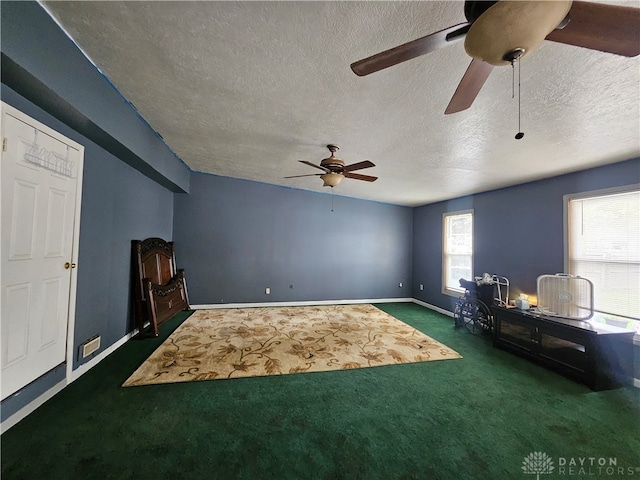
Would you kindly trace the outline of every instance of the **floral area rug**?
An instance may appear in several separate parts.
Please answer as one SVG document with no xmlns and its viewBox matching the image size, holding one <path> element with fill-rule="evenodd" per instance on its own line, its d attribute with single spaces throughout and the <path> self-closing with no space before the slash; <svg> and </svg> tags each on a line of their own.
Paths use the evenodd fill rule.
<svg viewBox="0 0 640 480">
<path fill-rule="evenodd" d="M 133 374 L 122 386 L 127 386 L 311 372 L 370 367 L 385 365 L 462 358 L 455 351 L 371 305 L 345 305 L 198 310 L 170 335 L 163 343 Z"/>
</svg>

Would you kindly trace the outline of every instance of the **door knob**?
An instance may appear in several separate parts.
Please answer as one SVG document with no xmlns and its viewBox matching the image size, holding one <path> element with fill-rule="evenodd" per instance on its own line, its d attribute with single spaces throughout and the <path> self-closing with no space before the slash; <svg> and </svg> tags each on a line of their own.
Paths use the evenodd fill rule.
<svg viewBox="0 0 640 480">
<path fill-rule="evenodd" d="M 66 262 L 64 265 L 65 269 L 72 269 L 76 267 L 76 263 L 70 262 Z"/>
</svg>

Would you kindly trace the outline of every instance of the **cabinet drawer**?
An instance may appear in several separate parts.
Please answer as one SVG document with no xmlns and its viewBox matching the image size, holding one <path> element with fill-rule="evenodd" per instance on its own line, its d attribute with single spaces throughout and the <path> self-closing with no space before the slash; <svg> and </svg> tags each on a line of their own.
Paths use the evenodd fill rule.
<svg viewBox="0 0 640 480">
<path fill-rule="evenodd" d="M 569 339 L 541 330 L 539 333 L 539 356 L 543 359 L 551 361 L 571 370 L 575 370 L 575 373 L 584 373 L 590 370 L 589 346 L 589 342 L 583 341 L 579 339 Z"/>
<path fill-rule="evenodd" d="M 536 345 L 534 337 L 534 332 L 531 326 L 523 322 L 502 318 L 496 328 L 496 334 L 495 343 L 508 344 L 513 347 L 516 347 L 527 352 L 531 352 L 535 349 Z"/>
</svg>

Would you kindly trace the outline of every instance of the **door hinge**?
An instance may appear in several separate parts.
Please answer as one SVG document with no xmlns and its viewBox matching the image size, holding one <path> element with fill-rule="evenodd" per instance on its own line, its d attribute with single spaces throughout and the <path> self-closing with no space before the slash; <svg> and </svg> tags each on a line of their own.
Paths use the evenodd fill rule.
<svg viewBox="0 0 640 480">
<path fill-rule="evenodd" d="M 2 151 L 6 151 L 7 149 L 7 138 L 5 138 L 7 137 L 3 138 L 2 147 Z"/>
</svg>

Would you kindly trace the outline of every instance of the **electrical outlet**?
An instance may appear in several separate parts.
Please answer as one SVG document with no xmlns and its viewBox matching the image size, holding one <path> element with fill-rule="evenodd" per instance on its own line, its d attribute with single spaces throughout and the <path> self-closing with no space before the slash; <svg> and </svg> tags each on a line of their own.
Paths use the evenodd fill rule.
<svg viewBox="0 0 640 480">
<path fill-rule="evenodd" d="M 424 290 L 424 288 L 423 284 L 420 284 L 419 286 L 419 290 L 422 291 Z"/>
<path fill-rule="evenodd" d="M 265 289 L 265 294 L 270 295 L 270 288 L 268 287 L 266 288 Z"/>
</svg>

